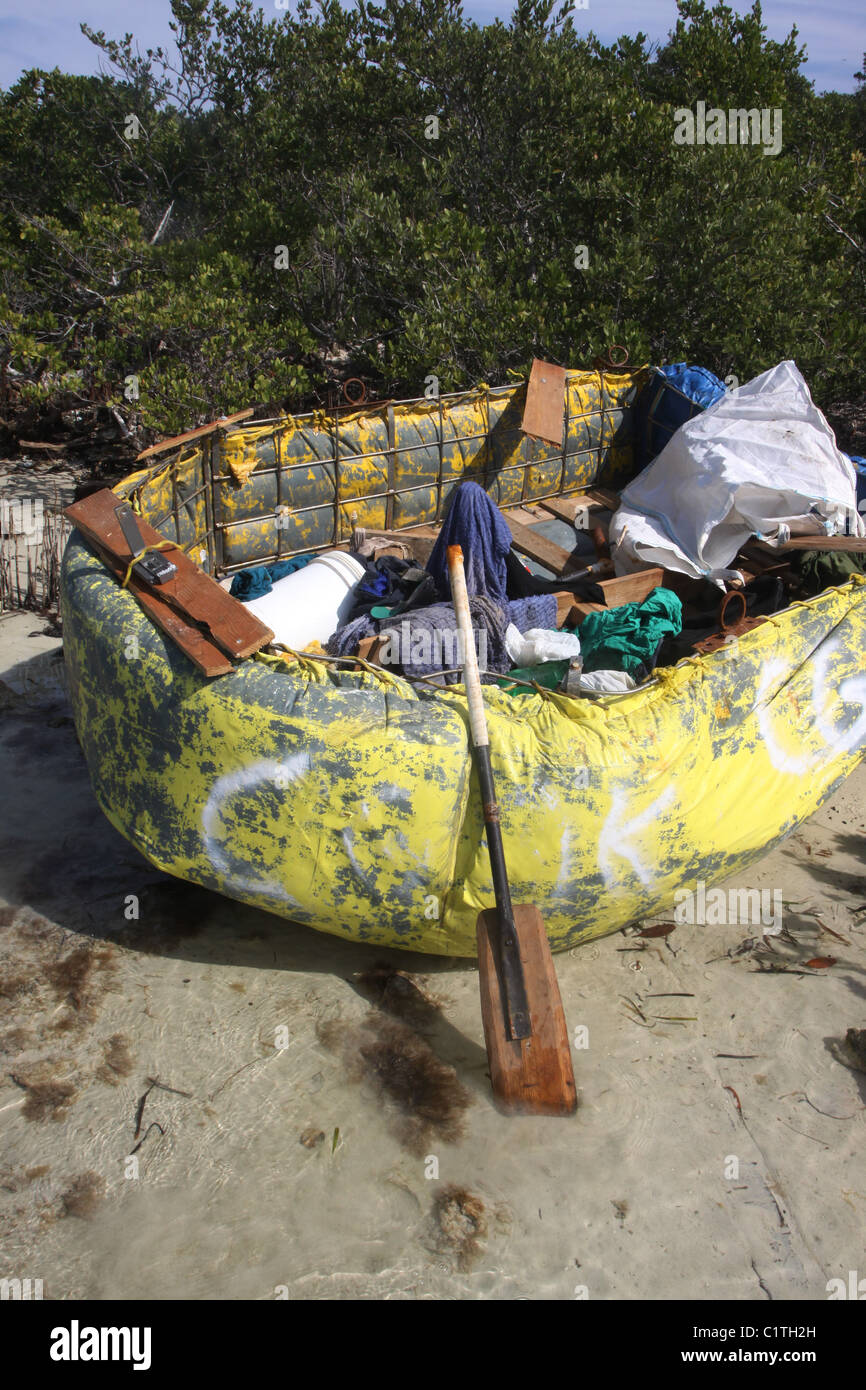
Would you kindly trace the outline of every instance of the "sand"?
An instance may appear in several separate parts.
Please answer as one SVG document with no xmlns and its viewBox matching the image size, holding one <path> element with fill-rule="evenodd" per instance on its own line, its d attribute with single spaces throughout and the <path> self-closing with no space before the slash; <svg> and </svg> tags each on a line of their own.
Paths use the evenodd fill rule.
<svg viewBox="0 0 866 1390">
<path fill-rule="evenodd" d="M 5 806 L 0 861 L 0 1277 L 42 1279 L 45 1299 L 802 1299 L 827 1297 L 827 1283 L 864 1267 L 866 1079 L 845 1043 L 846 1029 L 866 1026 L 866 767 L 860 767 L 817 814 L 735 885 L 781 892 L 786 932 L 768 945 L 759 927 L 679 925 L 665 937 L 620 933 L 556 958 L 571 1032 L 581 1107 L 573 1120 L 506 1119 L 494 1109 L 488 1087 L 474 968 L 470 963 L 365 949 L 285 922 L 158 874 L 110 828 L 95 804 L 65 698 L 60 644 L 37 617 L 18 613 L 0 619 L 0 764 Z"/>
</svg>

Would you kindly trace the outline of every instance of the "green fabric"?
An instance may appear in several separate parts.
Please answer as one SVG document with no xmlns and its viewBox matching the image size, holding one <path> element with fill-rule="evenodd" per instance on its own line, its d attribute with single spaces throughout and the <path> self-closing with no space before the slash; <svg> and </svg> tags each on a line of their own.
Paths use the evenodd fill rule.
<svg viewBox="0 0 866 1390">
<path fill-rule="evenodd" d="M 793 553 L 789 561 L 792 572 L 800 582 L 806 596 L 816 595 L 826 589 L 846 582 L 854 573 L 862 573 L 866 567 L 866 555 L 841 551 L 808 550 Z"/>
<path fill-rule="evenodd" d="M 622 670 L 634 677 L 642 674 L 640 667 L 648 667 L 662 638 L 670 634 L 678 634 L 682 627 L 682 607 L 680 599 L 670 590 L 660 587 L 640 603 L 629 603 L 617 608 L 589 613 L 578 630 L 585 672 L 607 669 Z"/>
<path fill-rule="evenodd" d="M 570 665 L 568 659 L 547 662 L 525 668 L 515 668 L 506 675 L 498 679 L 498 684 L 506 689 L 507 693 L 517 695 L 531 693 L 531 687 L 525 685 L 509 686 L 512 681 L 531 681 L 545 688 L 557 689 Z"/>
</svg>

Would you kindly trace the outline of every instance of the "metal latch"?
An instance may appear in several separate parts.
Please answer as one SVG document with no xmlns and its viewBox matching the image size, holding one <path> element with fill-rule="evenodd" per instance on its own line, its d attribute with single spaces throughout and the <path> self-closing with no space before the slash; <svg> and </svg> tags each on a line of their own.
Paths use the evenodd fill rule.
<svg viewBox="0 0 866 1390">
<path fill-rule="evenodd" d="M 141 533 L 134 513 L 127 503 L 123 503 L 114 510 L 133 558 L 139 556 L 143 557 L 134 565 L 132 572 L 143 582 L 151 586 L 163 584 L 176 573 L 177 566 L 156 550 L 145 554 L 147 547 Z"/>
</svg>

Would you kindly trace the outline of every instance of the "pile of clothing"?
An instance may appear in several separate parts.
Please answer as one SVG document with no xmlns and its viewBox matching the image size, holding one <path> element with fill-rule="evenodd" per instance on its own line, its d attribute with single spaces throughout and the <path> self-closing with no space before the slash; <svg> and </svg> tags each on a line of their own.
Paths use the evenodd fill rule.
<svg viewBox="0 0 866 1390">
<path fill-rule="evenodd" d="M 365 577 L 354 587 L 352 607 L 325 646 L 333 657 L 354 654 L 365 637 L 378 636 L 383 639 L 376 660 L 412 679 L 425 679 L 445 684 L 460 682 L 462 664 L 457 623 L 451 600 L 446 551 L 453 545 L 461 546 L 471 615 L 482 680 L 516 691 L 532 683 L 558 687 L 580 662 L 584 639 L 575 632 L 558 631 L 556 593 L 568 589 L 585 601 L 604 603 L 604 591 L 591 579 L 543 579 L 531 574 L 512 549 L 512 534 L 502 514 L 479 484 L 467 481 L 453 491 L 446 517 L 426 566 L 422 570 L 411 559 L 351 552 L 365 567 Z M 618 636 L 611 632 L 606 646 L 600 643 L 620 676 L 649 670 L 662 632 L 676 627 L 679 600 L 668 594 L 667 607 L 656 591 L 656 606 L 632 605 L 617 610 Z M 628 609 L 640 609 L 630 626 L 634 641 L 629 643 Z M 614 614 L 606 612 L 595 616 L 606 620 Z"/>
<path fill-rule="evenodd" d="M 449 684 L 460 680 L 461 661 L 447 565 L 447 547 L 461 545 L 471 614 L 483 680 L 492 681 L 512 666 L 505 637 L 509 626 L 522 633 L 534 628 L 554 629 L 558 609 L 553 594 L 560 585 L 533 579 L 513 554 L 511 533 L 502 514 L 479 485 L 468 481 L 455 490 L 439 536 L 424 570 L 410 560 L 392 556 L 371 556 L 352 551 L 365 567 L 365 576 L 354 589 L 352 606 L 344 622 L 325 644 L 329 655 L 342 656 L 354 653 L 363 639 L 377 635 L 384 637 L 377 660 L 411 678 L 440 678 Z M 583 587 L 599 592 L 595 584 Z"/>
<path fill-rule="evenodd" d="M 534 685 L 580 694 L 629 690 L 646 679 L 656 666 L 673 664 L 731 629 L 729 601 L 724 622 L 719 600 L 732 585 L 740 589 L 736 625 L 745 625 L 864 570 L 864 556 L 837 550 L 798 551 L 743 586 L 743 575 L 730 567 L 751 537 L 780 546 L 791 532 L 817 537 L 866 534 L 866 459 L 843 454 L 794 363 L 787 360 L 732 392 L 707 369 L 680 363 L 653 371 L 635 407 L 638 473 L 624 491 L 609 530 L 614 564 L 620 575 L 658 565 L 682 577 L 672 581 L 689 600 L 685 614 L 678 594 L 661 585 L 642 601 L 607 609 L 604 591 L 587 571 L 575 580 L 538 578 L 515 552 L 508 522 L 481 486 L 466 480 L 452 491 L 446 516 L 426 565 L 417 563 L 406 543 L 356 531 L 350 551 L 296 557 L 243 571 L 232 580 L 231 593 L 252 605 L 285 648 L 349 658 L 368 638 L 381 638 L 374 660 L 408 677 L 442 684 L 459 682 L 464 662 L 450 591 L 447 548 L 460 545 L 481 677 L 517 694 Z M 585 615 L 579 632 L 557 629 L 557 593 L 565 590 L 599 608 Z"/>
</svg>

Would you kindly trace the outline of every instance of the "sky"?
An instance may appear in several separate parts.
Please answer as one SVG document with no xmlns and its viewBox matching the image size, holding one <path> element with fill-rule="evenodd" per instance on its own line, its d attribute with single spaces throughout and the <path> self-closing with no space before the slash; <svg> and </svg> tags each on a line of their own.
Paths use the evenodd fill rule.
<svg viewBox="0 0 866 1390">
<path fill-rule="evenodd" d="M 38 67 L 77 73 L 98 73 L 102 54 L 79 33 L 80 20 L 114 38 L 132 31 L 142 49 L 170 43 L 170 0 L 17 0 L 0 0 L 0 87 L 9 87 L 26 68 Z M 800 42 L 808 48 L 808 60 L 804 71 L 818 90 L 854 91 L 856 85 L 853 73 L 861 70 L 866 41 L 866 6 L 862 0 L 828 0 L 821 5 L 812 0 L 764 0 L 763 17 L 771 38 L 782 40 L 796 23 Z M 620 35 L 644 32 L 651 40 L 663 40 L 676 21 L 675 0 L 589 0 L 587 9 L 575 11 L 575 24 L 579 31 L 592 30 L 607 44 Z M 464 0 L 465 16 L 481 23 L 509 16 L 514 5 L 508 0 Z M 728 0 L 732 8 L 744 12 L 751 8 L 751 0 Z M 262 8 L 277 15 L 276 0 L 266 0 Z"/>
</svg>

